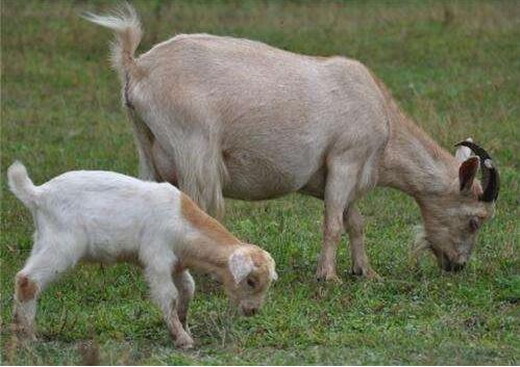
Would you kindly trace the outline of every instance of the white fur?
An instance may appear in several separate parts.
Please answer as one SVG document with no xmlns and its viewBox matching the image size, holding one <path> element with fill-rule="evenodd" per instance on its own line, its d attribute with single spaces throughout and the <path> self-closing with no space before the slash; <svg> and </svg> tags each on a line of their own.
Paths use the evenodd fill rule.
<svg viewBox="0 0 520 367">
<path fill-rule="evenodd" d="M 414 227 L 415 237 L 412 248 L 411 253 L 413 257 L 417 257 L 418 256 L 426 250 L 430 248 L 430 244 L 427 240 L 425 231 L 423 226 L 419 225 L 418 225 Z"/>
<path fill-rule="evenodd" d="M 179 347 L 190 347 L 194 343 L 185 328 L 187 310 L 194 291 L 194 282 L 186 267 L 198 266 L 220 274 L 230 273 L 225 262 L 219 263 L 215 257 L 229 257 L 228 251 L 239 248 L 230 259 L 230 269 L 238 282 L 252 270 L 252 259 L 242 249 L 247 248 L 230 234 L 225 238 L 232 240 L 233 244 L 219 242 L 210 238 L 212 234 L 183 216 L 182 201 L 186 199 L 178 189 L 168 183 L 147 182 L 117 173 L 101 171 L 74 171 L 65 173 L 40 186 L 33 185 L 24 166 L 17 161 L 8 170 L 9 185 L 12 191 L 32 212 L 36 228 L 35 241 L 31 254 L 24 267 L 17 275 L 17 289 L 15 297 L 15 319 L 28 334 L 34 334 L 34 322 L 37 297 L 51 281 L 81 260 L 108 262 L 123 260 L 133 260 L 142 266 L 151 290 L 152 297 L 162 311 L 166 322 Z M 195 207 L 190 209 L 190 215 L 202 217 L 201 226 L 209 220 L 201 210 Z M 274 265 L 272 258 L 266 253 L 265 259 Z M 222 227 L 217 227 L 220 233 L 229 233 Z M 247 245 L 248 251 L 255 250 L 254 245 Z"/>
<path fill-rule="evenodd" d="M 7 172 L 8 178 L 8 182 L 10 190 L 27 206 L 31 206 L 35 203 L 38 193 L 37 189 L 29 178 L 27 174 L 26 168 L 20 162 L 16 161 L 9 167 Z"/>
<path fill-rule="evenodd" d="M 45 248 L 45 255 L 54 257 L 48 259 L 50 264 L 66 267 L 72 266 L 81 259 L 110 262 L 115 261 L 118 257 L 134 254 L 142 261 L 151 265 L 158 259 L 168 263 L 170 270 L 177 260 L 175 253 L 184 246 L 182 239 L 187 233 L 188 227 L 180 214 L 179 200 L 180 191 L 168 183 L 145 182 L 128 176 L 111 172 L 95 171 L 74 171 L 63 174 L 38 187 L 19 184 L 28 180 L 15 175 L 26 174 L 19 163 L 9 169 L 9 182 L 13 191 L 22 201 L 31 198 L 31 210 L 35 218 L 37 237 L 34 254 L 41 248 Z M 46 273 L 52 269 L 44 268 L 41 275 L 37 271 L 35 280 L 47 277 Z M 62 253 L 68 254 L 63 258 Z"/>
<path fill-rule="evenodd" d="M 236 284 L 240 283 L 244 279 L 252 272 L 255 268 L 254 264 L 249 254 L 245 252 L 242 248 L 239 248 L 230 255 L 229 260 L 229 267 L 231 274 L 232 274 Z"/>
</svg>

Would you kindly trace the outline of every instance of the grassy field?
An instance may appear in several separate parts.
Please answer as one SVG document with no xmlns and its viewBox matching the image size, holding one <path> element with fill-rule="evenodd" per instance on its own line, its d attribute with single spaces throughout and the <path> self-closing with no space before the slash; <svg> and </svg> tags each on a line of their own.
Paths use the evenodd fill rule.
<svg viewBox="0 0 520 367">
<path fill-rule="evenodd" d="M 414 266 L 409 254 L 414 225 L 420 222 L 419 211 L 412 199 L 389 189 L 376 189 L 361 202 L 361 210 L 366 217 L 368 251 L 374 268 L 384 278 L 380 281 L 363 281 L 349 275 L 350 256 L 344 244 L 339 253 L 339 267 L 344 284 L 322 284 L 313 280 L 321 240 L 322 202 L 295 195 L 274 201 L 254 203 L 228 201 L 227 227 L 242 239 L 261 245 L 276 258 L 280 280 L 273 286 L 263 312 L 255 318 L 235 317 L 218 285 L 205 276 L 196 276 L 197 292 L 191 308 L 191 329 L 198 346 L 192 352 L 175 351 L 159 312 L 147 298 L 147 288 L 139 270 L 130 266 L 83 265 L 73 270 L 46 291 L 39 304 L 38 321 L 40 341 L 27 344 L 13 342 L 10 331 L 13 278 L 31 251 L 33 226 L 29 212 L 6 190 L 5 169 L 16 158 L 25 163 L 37 184 L 65 171 L 76 169 L 102 169 L 137 175 L 137 159 L 131 129 L 121 108 L 119 81 L 108 65 L 108 31 L 77 18 L 80 11 L 106 11 L 116 3 L 107 1 L 7 1 L 2 2 L 2 124 L 1 151 L 2 203 L 0 257 L 1 273 L 1 356 L 3 364 L 72 364 L 96 361 L 105 364 L 520 364 L 520 209 L 520 4 L 516 1 L 432 1 L 267 2 L 135 1 L 146 31 L 140 52 L 177 33 L 204 32 L 256 39 L 287 50 L 314 55 L 345 55 L 361 60 L 385 81 L 408 114 L 443 146 L 451 150 L 454 143 L 470 135 L 490 151 L 498 163 L 503 179 L 496 218 L 484 227 L 469 267 L 459 274 L 442 274 L 429 255 Z"/>
</svg>

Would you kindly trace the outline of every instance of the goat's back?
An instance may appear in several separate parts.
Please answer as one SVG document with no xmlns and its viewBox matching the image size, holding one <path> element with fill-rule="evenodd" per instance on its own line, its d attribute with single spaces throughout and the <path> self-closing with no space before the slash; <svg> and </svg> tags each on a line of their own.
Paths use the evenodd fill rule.
<svg viewBox="0 0 520 367">
<path fill-rule="evenodd" d="M 267 108 L 275 113 L 295 113 L 300 116 L 301 109 L 307 110 L 325 109 L 320 104 L 330 105 L 338 101 L 348 101 L 359 98 L 364 101 L 369 97 L 380 98 L 379 91 L 367 68 L 357 61 L 342 57 L 316 57 L 297 54 L 276 48 L 257 41 L 204 34 L 179 35 L 157 45 L 137 59 L 136 63 L 143 72 L 142 84 L 137 83 L 141 87 L 150 91 L 154 98 L 165 99 L 174 104 L 184 97 L 192 96 L 197 98 L 193 103 L 208 101 L 217 112 L 225 106 L 238 109 L 242 106 L 248 108 L 255 106 Z"/>
<path fill-rule="evenodd" d="M 169 184 L 142 181 L 134 178 L 113 172 L 99 171 L 72 171 L 63 174 L 40 186 L 39 205 L 36 215 L 38 227 L 75 232 L 75 238 L 84 237 L 86 242 L 97 245 L 105 243 L 137 243 L 142 239 L 139 237 L 147 233 L 165 231 L 171 232 L 183 227 L 180 215 L 180 191 Z"/>
<path fill-rule="evenodd" d="M 360 151 L 354 154 L 360 162 L 371 161 L 375 151 L 379 152 L 387 140 L 388 130 L 384 98 L 369 70 L 357 61 L 341 57 L 324 58 L 301 55 L 278 49 L 256 41 L 203 34 L 177 36 L 156 46 L 134 61 L 141 74 L 138 78 L 130 78 L 124 90 L 129 102 L 151 132 L 163 147 L 171 147 L 179 177 L 184 180 L 205 175 L 190 155 L 206 154 L 203 162 L 222 162 L 205 166 L 226 167 L 222 177 L 229 177 L 223 189 L 227 196 L 237 198 L 268 199 L 301 189 L 322 166 L 327 154 L 353 149 Z M 191 181 L 180 186 L 200 201 L 195 188 L 198 184 Z M 217 173 L 209 173 L 209 182 L 219 181 Z M 370 171 L 377 170 L 374 164 Z"/>
</svg>

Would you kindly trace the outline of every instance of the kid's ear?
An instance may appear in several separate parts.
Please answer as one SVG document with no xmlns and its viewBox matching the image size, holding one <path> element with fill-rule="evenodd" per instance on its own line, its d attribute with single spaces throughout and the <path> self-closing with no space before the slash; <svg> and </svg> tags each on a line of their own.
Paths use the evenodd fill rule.
<svg viewBox="0 0 520 367">
<path fill-rule="evenodd" d="M 239 248 L 232 253 L 229 258 L 228 263 L 229 269 L 234 279 L 236 284 L 240 283 L 243 280 L 253 271 L 255 267 L 250 255 L 243 250 Z"/>
</svg>

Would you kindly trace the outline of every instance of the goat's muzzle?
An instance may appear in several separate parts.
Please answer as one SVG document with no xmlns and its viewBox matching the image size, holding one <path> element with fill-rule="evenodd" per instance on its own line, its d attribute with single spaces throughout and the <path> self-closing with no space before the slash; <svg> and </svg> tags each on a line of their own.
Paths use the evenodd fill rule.
<svg viewBox="0 0 520 367">
<path fill-rule="evenodd" d="M 466 262 L 459 263 L 451 260 L 444 254 L 442 254 L 441 262 L 441 266 L 444 271 L 451 272 L 458 272 L 464 269 Z"/>
<path fill-rule="evenodd" d="M 443 270 L 451 272 L 458 272 L 464 269 L 465 265 L 466 264 L 459 264 L 451 262 L 449 263 L 444 263 L 443 268 Z"/>
<path fill-rule="evenodd" d="M 244 316 L 249 317 L 254 315 L 258 312 L 258 308 L 252 307 L 253 308 L 242 307 L 241 306 L 240 311 Z"/>
</svg>

